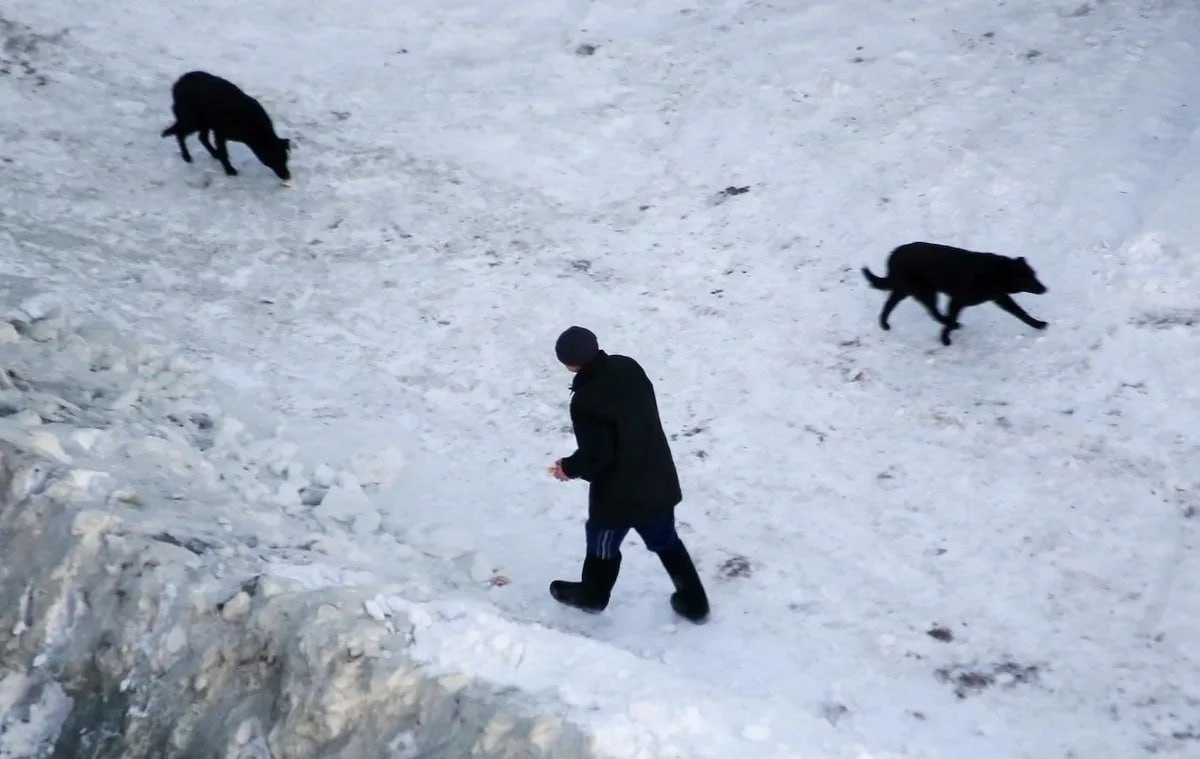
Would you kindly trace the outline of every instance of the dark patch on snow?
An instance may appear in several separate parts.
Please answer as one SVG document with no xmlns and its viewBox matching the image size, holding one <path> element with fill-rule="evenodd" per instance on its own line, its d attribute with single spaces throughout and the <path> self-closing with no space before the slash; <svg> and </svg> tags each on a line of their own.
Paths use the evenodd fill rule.
<svg viewBox="0 0 1200 759">
<path fill-rule="evenodd" d="M 1165 329 L 1177 326 L 1193 327 L 1200 325 L 1200 309 L 1175 309 L 1154 313 L 1144 313 L 1132 319 L 1131 323 L 1137 326 L 1155 329 Z"/>
<path fill-rule="evenodd" d="M 722 563 L 719 568 L 718 572 L 721 577 L 725 579 L 741 578 L 751 576 L 753 572 L 751 562 L 747 557 L 739 555 L 734 555 Z"/>
<path fill-rule="evenodd" d="M 804 430 L 816 436 L 819 442 L 823 444 L 826 440 L 826 433 L 825 433 L 811 425 L 805 424 Z"/>
<path fill-rule="evenodd" d="M 1028 60 L 1032 60 L 1042 55 L 1041 51 L 1035 49 L 1031 49 L 1024 54 L 1024 58 Z"/>
<path fill-rule="evenodd" d="M 26 26 L 0 16 L 0 76 L 13 76 L 31 79 L 36 86 L 41 87 L 46 85 L 49 81 L 46 75 L 42 74 L 34 64 L 48 43 L 52 45 L 60 42 L 67 32 L 63 30 L 51 35 L 41 34 Z"/>
<path fill-rule="evenodd" d="M 1015 662 L 1006 661 L 989 666 L 953 665 L 935 670 L 935 675 L 939 681 L 953 685 L 954 691 L 958 698 L 963 699 L 970 695 L 975 695 L 997 684 L 1010 688 L 1020 684 L 1038 684 L 1041 669 L 1036 665 L 1022 665 Z"/>
<path fill-rule="evenodd" d="M 577 46 L 574 51 L 577 56 L 585 57 L 594 55 L 597 49 L 597 46 L 589 43 L 584 43 Z"/>
<path fill-rule="evenodd" d="M 935 639 L 944 642 L 949 642 L 953 641 L 953 634 L 948 628 L 940 626 L 936 626 L 926 631 L 926 634 Z"/>
<path fill-rule="evenodd" d="M 253 598 L 257 594 L 261 578 L 261 575 L 255 575 L 255 576 L 243 582 L 240 586 L 240 590 Z"/>
<path fill-rule="evenodd" d="M 821 705 L 821 716 L 835 727 L 841 719 L 850 713 L 849 708 L 842 704 L 834 702 L 828 702 Z"/>
<path fill-rule="evenodd" d="M 299 491 L 299 495 L 302 505 L 309 506 L 316 506 L 320 504 L 328 492 L 328 489 L 317 486 L 304 486 Z"/>
<path fill-rule="evenodd" d="M 151 536 L 155 540 L 184 548 L 198 556 L 202 555 L 217 545 L 195 537 L 182 540 L 165 531 Z"/>
<path fill-rule="evenodd" d="M 706 431 L 707 427 L 703 425 L 698 425 L 687 429 L 680 433 L 672 433 L 669 437 L 670 441 L 675 441 L 679 439 L 679 437 L 689 438 Z"/>
<path fill-rule="evenodd" d="M 740 187 L 731 185 L 715 193 L 710 199 L 710 205 L 718 205 L 724 202 L 731 197 L 749 192 L 751 186 L 744 186 Z"/>
<path fill-rule="evenodd" d="M 130 692 L 109 685 L 101 670 L 102 663 L 114 658 L 111 632 L 104 632 L 97 641 L 92 658 L 83 664 L 82 670 L 69 670 L 56 678 L 73 702 L 72 709 L 60 729 L 51 756 L 87 759 L 125 755 L 123 737 L 130 724 Z"/>
<path fill-rule="evenodd" d="M 1150 728 L 1154 734 L 1153 740 L 1147 742 L 1142 746 L 1148 754 L 1169 753 L 1173 755 L 1193 756 L 1195 752 L 1194 744 L 1200 741 L 1200 724 L 1196 724 L 1189 721 L 1186 725 L 1171 729 L 1164 725 L 1157 725 Z M 1167 718 L 1177 723 L 1182 721 L 1181 715 L 1171 712 Z M 1186 704 L 1193 709 L 1200 704 L 1189 698 Z M 1146 703 L 1137 704 L 1137 706 L 1153 706 L 1157 704 L 1153 698 Z"/>
<path fill-rule="evenodd" d="M 10 368 L 2 369 L 4 375 L 0 380 L 0 387 L 7 385 L 14 389 L 19 390 L 23 392 L 31 390 L 32 386 L 31 382 L 15 370 Z M 13 324 L 20 331 L 15 320 Z"/>
</svg>

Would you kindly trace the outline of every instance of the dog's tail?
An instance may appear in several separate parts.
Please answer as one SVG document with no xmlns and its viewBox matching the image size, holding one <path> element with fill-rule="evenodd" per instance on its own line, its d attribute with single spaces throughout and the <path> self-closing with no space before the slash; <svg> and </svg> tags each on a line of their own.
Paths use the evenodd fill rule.
<svg viewBox="0 0 1200 759">
<path fill-rule="evenodd" d="M 882 290 L 888 290 L 892 289 L 892 283 L 890 278 L 879 277 L 871 272 L 868 267 L 864 266 L 861 271 L 872 287 Z"/>
<path fill-rule="evenodd" d="M 162 131 L 161 137 L 165 137 L 177 134 L 179 133 L 179 124 L 176 122 Z"/>
</svg>

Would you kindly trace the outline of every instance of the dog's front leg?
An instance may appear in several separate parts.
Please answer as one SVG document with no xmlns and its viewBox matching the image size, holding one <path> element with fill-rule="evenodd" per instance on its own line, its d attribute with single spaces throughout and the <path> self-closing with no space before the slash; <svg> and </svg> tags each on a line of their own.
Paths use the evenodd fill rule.
<svg viewBox="0 0 1200 759">
<path fill-rule="evenodd" d="M 951 332 L 961 326 L 958 320 L 960 314 L 966 304 L 952 298 L 949 302 L 940 341 L 946 346 L 951 345 L 950 336 Z"/>
<path fill-rule="evenodd" d="M 1040 330 L 1045 328 L 1049 324 L 1044 321 L 1036 319 L 1030 315 L 1008 295 L 1002 295 L 993 299 L 994 303 L 1029 326 Z"/>
</svg>

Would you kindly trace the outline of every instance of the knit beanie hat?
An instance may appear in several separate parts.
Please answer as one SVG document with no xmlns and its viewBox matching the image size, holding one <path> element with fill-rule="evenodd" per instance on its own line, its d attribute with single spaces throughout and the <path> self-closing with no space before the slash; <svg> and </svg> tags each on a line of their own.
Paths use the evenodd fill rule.
<svg viewBox="0 0 1200 759">
<path fill-rule="evenodd" d="M 577 367 L 583 367 L 595 358 L 599 351 L 598 341 L 594 333 L 585 328 L 577 326 L 571 326 L 560 335 L 556 342 L 555 350 L 558 360 L 566 366 Z"/>
</svg>

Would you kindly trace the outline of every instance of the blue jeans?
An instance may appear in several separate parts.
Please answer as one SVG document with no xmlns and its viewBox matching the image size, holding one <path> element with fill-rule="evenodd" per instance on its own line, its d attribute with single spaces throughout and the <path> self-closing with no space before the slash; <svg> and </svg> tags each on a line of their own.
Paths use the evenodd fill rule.
<svg viewBox="0 0 1200 759">
<path fill-rule="evenodd" d="M 587 547 L 587 555 L 602 559 L 612 559 L 620 556 L 620 545 L 630 529 L 635 530 L 643 540 L 647 549 L 656 553 L 674 548 L 681 542 L 676 532 L 674 512 L 649 522 L 621 527 L 595 527 L 590 520 L 585 524 Z"/>
</svg>

